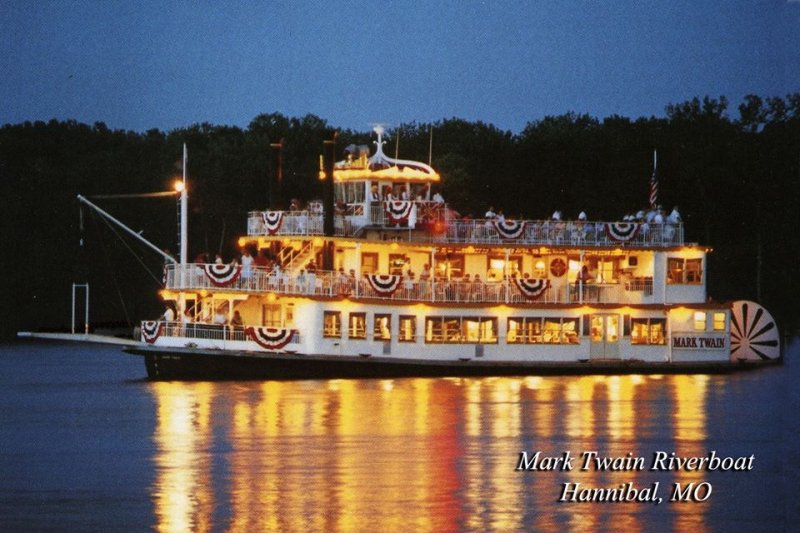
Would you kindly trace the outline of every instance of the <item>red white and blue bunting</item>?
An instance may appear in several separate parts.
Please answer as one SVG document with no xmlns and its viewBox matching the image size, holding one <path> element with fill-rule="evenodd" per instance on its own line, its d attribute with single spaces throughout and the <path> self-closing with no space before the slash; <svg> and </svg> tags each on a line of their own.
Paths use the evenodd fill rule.
<svg viewBox="0 0 800 533">
<path fill-rule="evenodd" d="M 273 235 L 277 233 L 281 226 L 283 219 L 283 211 L 267 211 L 262 213 L 262 217 L 264 225 L 268 235 Z"/>
<path fill-rule="evenodd" d="M 248 327 L 244 330 L 246 335 L 260 346 L 268 350 L 277 350 L 282 348 L 288 344 L 292 339 L 295 333 L 295 329 L 282 328 L 260 327 Z"/>
<path fill-rule="evenodd" d="M 368 274 L 365 276 L 370 287 L 380 296 L 386 297 L 390 296 L 400 287 L 403 277 L 400 275 Z"/>
<path fill-rule="evenodd" d="M 620 242 L 626 242 L 634 238 L 638 232 L 640 224 L 636 223 L 622 222 L 606 223 L 606 232 L 611 239 Z"/>
<path fill-rule="evenodd" d="M 517 287 L 521 294 L 528 300 L 536 300 L 546 291 L 549 286 L 549 280 L 542 278 L 516 278 L 515 276 L 514 280 Z"/>
<path fill-rule="evenodd" d="M 385 210 L 391 223 L 400 223 L 407 220 L 413 207 L 413 203 L 408 200 L 389 200 L 385 202 Z"/>
<path fill-rule="evenodd" d="M 217 263 L 213 264 L 208 264 L 204 265 L 204 270 L 206 275 L 215 286 L 222 287 L 227 286 L 233 283 L 239 278 L 241 271 L 241 266 L 234 264 L 222 264 Z"/>
<path fill-rule="evenodd" d="M 524 231 L 525 227 L 525 221 L 495 220 L 494 223 L 496 229 L 501 238 L 506 239 L 518 239 Z"/>
<path fill-rule="evenodd" d="M 141 335 L 143 340 L 149 344 L 153 344 L 155 342 L 162 332 L 164 327 L 164 323 L 160 321 L 143 321 L 141 329 Z"/>
</svg>

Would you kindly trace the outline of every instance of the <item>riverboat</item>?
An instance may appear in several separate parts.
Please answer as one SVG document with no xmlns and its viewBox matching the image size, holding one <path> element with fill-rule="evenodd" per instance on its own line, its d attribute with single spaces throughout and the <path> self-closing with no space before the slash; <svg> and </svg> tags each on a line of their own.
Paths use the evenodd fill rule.
<svg viewBox="0 0 800 533">
<path fill-rule="evenodd" d="M 617 373 L 724 372 L 781 360 L 781 343 L 775 321 L 763 307 L 752 301 L 716 302 L 707 297 L 707 247 L 685 241 L 683 222 L 672 219 L 603 221 L 586 219 L 510 220 L 495 216 L 466 220 L 449 208 L 439 193 L 441 177 L 429 164 L 392 158 L 384 153 L 384 130 L 377 126 L 374 152 L 366 146 L 348 146 L 345 160 L 334 161 L 335 142 L 327 142 L 320 175 L 327 187 L 324 201 L 248 213 L 247 232 L 237 243 L 248 253 L 232 263 L 188 262 L 182 249 L 182 261 L 165 266 L 165 286 L 159 295 L 175 309 L 174 316 L 141 323 L 141 343 L 124 351 L 143 356 L 151 379 L 275 379 L 421 376 L 517 375 L 555 373 Z"/>
</svg>

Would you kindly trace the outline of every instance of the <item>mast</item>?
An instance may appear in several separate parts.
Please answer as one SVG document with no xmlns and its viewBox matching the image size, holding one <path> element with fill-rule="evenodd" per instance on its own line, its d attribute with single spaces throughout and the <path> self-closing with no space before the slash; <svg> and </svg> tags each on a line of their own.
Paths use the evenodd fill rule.
<svg viewBox="0 0 800 533">
<path fill-rule="evenodd" d="M 180 276 L 182 289 L 186 287 L 186 274 L 188 258 L 188 194 L 187 171 L 187 148 L 185 142 L 183 148 L 182 171 L 182 185 L 180 193 L 180 200 L 181 204 L 180 215 L 180 264 L 181 274 Z M 184 313 L 184 296 L 181 292 L 179 313 Z"/>
</svg>

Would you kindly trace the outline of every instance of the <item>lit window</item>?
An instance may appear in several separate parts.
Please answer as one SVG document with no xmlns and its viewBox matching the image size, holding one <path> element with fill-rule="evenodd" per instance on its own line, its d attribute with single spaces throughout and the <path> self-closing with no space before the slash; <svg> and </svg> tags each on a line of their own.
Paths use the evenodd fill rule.
<svg viewBox="0 0 800 533">
<path fill-rule="evenodd" d="M 726 312 L 715 312 L 713 315 L 713 327 L 715 331 L 726 331 Z"/>
<path fill-rule="evenodd" d="M 541 343 L 556 344 L 579 344 L 578 328 L 578 318 L 547 317 L 509 317 L 507 325 L 507 336 L 506 340 L 508 344 L 537 344 Z"/>
<path fill-rule="evenodd" d="M 426 317 L 425 338 L 425 343 L 449 343 L 453 344 L 468 343 L 493 344 L 498 342 L 497 333 L 497 319 L 492 317 Z"/>
<path fill-rule="evenodd" d="M 667 282 L 670 284 L 702 284 L 702 259 L 668 258 L 667 273 Z"/>
<path fill-rule="evenodd" d="M 638 345 L 646 345 L 650 344 L 661 345 L 665 344 L 665 340 L 666 320 L 662 318 L 631 318 L 631 344 Z"/>
<path fill-rule="evenodd" d="M 401 315 L 399 318 L 399 342 L 416 342 L 416 323 L 417 321 L 415 316 Z"/>
<path fill-rule="evenodd" d="M 374 317 L 373 338 L 376 340 L 391 340 L 391 315 L 387 314 L 375 314 Z"/>
<path fill-rule="evenodd" d="M 348 332 L 349 339 L 366 339 L 366 313 L 349 313 Z"/>
<path fill-rule="evenodd" d="M 706 331 L 706 313 L 698 311 L 694 313 L 694 329 L 698 331 Z"/>
<path fill-rule="evenodd" d="M 336 311 L 324 311 L 323 330 L 323 336 L 327 338 L 341 338 L 341 313 Z"/>
</svg>

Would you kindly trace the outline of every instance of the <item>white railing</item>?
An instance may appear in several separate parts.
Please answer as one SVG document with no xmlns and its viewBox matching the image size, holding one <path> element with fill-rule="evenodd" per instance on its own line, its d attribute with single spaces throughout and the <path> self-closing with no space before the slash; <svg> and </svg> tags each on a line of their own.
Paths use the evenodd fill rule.
<svg viewBox="0 0 800 533">
<path fill-rule="evenodd" d="M 390 295 L 375 291 L 365 278 L 359 279 L 340 272 L 322 271 L 297 273 L 254 267 L 248 272 L 243 271 L 236 279 L 222 287 L 218 285 L 207 275 L 203 264 L 189 264 L 186 271 L 185 285 L 181 285 L 181 265 L 166 265 L 166 288 L 176 290 L 189 290 L 226 291 L 256 293 L 275 293 L 287 295 L 321 297 L 337 297 L 346 296 L 353 299 L 371 299 L 416 302 L 466 303 L 529 303 L 542 304 L 583 302 L 588 303 L 614 303 L 635 301 L 642 294 L 652 294 L 652 279 L 633 285 L 618 283 L 585 283 L 582 290 L 574 283 L 558 289 L 550 287 L 536 300 L 526 300 L 512 280 L 473 281 L 436 279 L 424 281 L 407 278 L 402 281 L 398 289 Z"/>
<path fill-rule="evenodd" d="M 625 241 L 615 240 L 607 230 L 608 224 L 625 224 L 620 222 L 600 221 L 576 221 L 524 220 L 525 228 L 517 238 L 510 239 L 501 236 L 492 220 L 481 219 L 475 220 L 451 219 L 446 216 L 447 210 L 441 207 L 438 211 L 427 205 L 431 202 L 418 202 L 416 220 L 399 224 L 391 223 L 381 205 L 369 206 L 368 214 L 348 214 L 352 211 L 349 207 L 334 217 L 335 236 L 354 236 L 366 226 L 388 229 L 416 229 L 421 231 L 398 233 L 397 238 L 417 242 L 465 244 L 551 245 L 566 245 L 586 247 L 601 246 L 629 247 L 633 246 L 664 247 L 684 244 L 684 224 L 641 224 L 635 236 Z M 314 236 L 323 234 L 323 214 L 306 211 L 285 211 L 281 226 L 274 235 L 289 236 Z M 268 234 L 263 221 L 262 210 L 248 213 L 248 236 L 263 236 Z"/>
<path fill-rule="evenodd" d="M 245 333 L 246 326 L 237 326 L 207 323 L 203 322 L 186 322 L 172 321 L 163 323 L 164 328 L 160 334 L 167 337 L 177 337 L 191 339 L 229 341 L 247 341 L 252 340 Z M 300 344 L 300 335 L 296 331 L 289 342 L 289 344 Z"/>
</svg>

